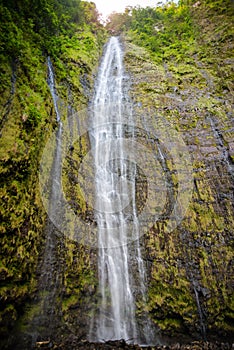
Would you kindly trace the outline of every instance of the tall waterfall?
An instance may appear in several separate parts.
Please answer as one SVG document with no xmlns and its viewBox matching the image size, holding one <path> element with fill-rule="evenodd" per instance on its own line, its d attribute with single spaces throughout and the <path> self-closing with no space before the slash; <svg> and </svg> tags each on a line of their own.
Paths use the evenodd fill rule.
<svg viewBox="0 0 234 350">
<path fill-rule="evenodd" d="M 99 70 L 93 104 L 93 130 L 91 135 L 94 145 L 95 179 L 95 195 L 96 219 L 98 227 L 99 252 L 98 259 L 99 290 L 100 298 L 94 336 L 95 340 L 101 341 L 111 339 L 123 339 L 137 342 L 140 337 L 136 317 L 136 288 L 143 299 L 145 296 L 145 272 L 138 239 L 128 245 L 129 238 L 138 236 L 138 224 L 135 197 L 136 165 L 129 161 L 126 146 L 124 141 L 125 133 L 135 133 L 126 123 L 126 112 L 123 101 L 128 100 L 124 82 L 123 52 L 118 37 L 111 37 L 107 45 Z M 132 115 L 129 108 L 127 117 L 129 124 L 133 125 Z M 131 225 L 127 225 L 130 216 Z"/>
</svg>

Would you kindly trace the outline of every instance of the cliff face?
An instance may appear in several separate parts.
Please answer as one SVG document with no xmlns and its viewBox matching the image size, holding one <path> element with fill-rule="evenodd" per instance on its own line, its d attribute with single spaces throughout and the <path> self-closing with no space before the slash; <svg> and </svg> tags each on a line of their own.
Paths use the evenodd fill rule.
<svg viewBox="0 0 234 350">
<path fill-rule="evenodd" d="M 179 334 L 180 339 L 191 337 L 197 337 L 232 340 L 233 328 L 232 263 L 233 215 L 233 179 L 234 174 L 233 149 L 233 121 L 232 112 L 233 92 L 231 80 L 233 65 L 231 57 L 232 43 L 230 39 L 231 21 L 230 13 L 217 9 L 213 10 L 201 1 L 189 6 L 190 20 L 196 34 L 188 52 L 170 47 L 165 48 L 165 59 L 160 62 L 154 52 L 135 45 L 140 40 L 136 32 L 129 31 L 125 40 L 125 63 L 132 81 L 131 95 L 139 114 L 148 115 L 151 127 L 147 130 L 146 125 L 141 124 L 147 144 L 164 122 L 163 129 L 176 129 L 178 141 L 182 138 L 191 157 L 193 189 L 193 193 L 187 208 L 183 208 L 184 220 L 173 230 L 168 230 L 167 226 L 171 218 L 171 212 L 180 194 L 178 190 L 179 174 L 180 170 L 177 163 L 173 161 L 174 154 L 170 150 L 170 131 L 167 138 L 158 139 L 165 151 L 166 170 L 162 168 L 162 173 L 166 173 L 176 191 L 170 199 L 170 190 L 165 194 L 172 203 L 171 209 L 152 226 L 145 238 L 149 274 L 149 292 L 148 309 L 153 320 L 163 333 L 171 336 Z M 180 45 L 183 47 L 183 37 Z"/>
<path fill-rule="evenodd" d="M 1 76 L 0 110 L 1 114 L 0 129 L 1 135 L 0 144 L 1 178 L 1 238 L 0 293 L 1 297 L 0 320 L 1 348 L 30 348 L 37 338 L 36 333 L 41 326 L 41 334 L 47 336 L 51 331 L 51 323 L 55 322 L 56 327 L 62 323 L 69 323 L 73 313 L 77 314 L 75 305 L 80 304 L 85 289 L 88 296 L 92 284 L 93 274 L 89 267 L 89 255 L 87 251 L 68 239 L 61 237 L 49 220 L 41 199 L 39 184 L 40 161 L 45 146 L 51 134 L 57 127 L 55 106 L 48 85 L 49 74 L 47 60 L 50 55 L 54 71 L 58 102 L 58 107 L 62 120 L 73 113 L 86 107 L 91 94 L 95 70 L 106 34 L 98 23 L 93 6 L 85 3 L 84 9 L 79 8 L 79 17 L 82 13 L 83 19 L 78 23 L 71 20 L 70 24 L 65 22 L 65 26 L 69 26 L 65 36 L 62 17 L 55 33 L 46 21 L 51 18 L 55 19 L 59 14 L 50 1 L 40 5 L 37 15 L 33 12 L 38 3 L 31 3 L 32 12 L 27 13 L 28 6 L 19 0 L 18 3 L 4 2 L 0 5 L 2 49 L 0 58 Z M 53 322 L 47 314 L 47 320 L 40 323 L 41 306 L 44 299 L 41 275 L 51 275 L 50 289 L 56 290 L 53 297 L 54 309 L 48 311 L 56 313 Z M 45 259 L 46 249 L 49 249 L 51 269 L 46 271 Z M 48 229 L 52 232 L 52 248 L 48 248 Z M 20 337 L 15 346 L 11 344 L 18 333 Z M 37 27 L 37 20 L 44 23 L 40 31 Z M 69 12 L 66 12 L 66 19 L 69 23 Z M 51 10 L 47 18 L 44 12 Z M 80 310 L 81 320 L 84 313 Z M 68 5 L 68 10 L 73 9 Z"/>
<path fill-rule="evenodd" d="M 142 241 L 145 247 L 145 258 L 149 274 L 149 296 L 146 308 L 158 330 L 167 337 L 186 341 L 195 338 L 203 338 L 232 340 L 233 324 L 232 273 L 232 257 L 231 242 L 234 228 L 233 215 L 233 160 L 234 154 L 232 112 L 231 106 L 233 95 L 231 75 L 232 71 L 231 10 L 224 7 L 213 8 L 211 2 L 190 2 L 189 6 L 181 12 L 183 17 L 189 12 L 190 33 L 195 32 L 188 43 L 188 36 L 181 36 L 179 48 L 165 46 L 164 51 L 143 48 L 142 41 L 136 32 L 129 30 L 123 39 L 125 50 L 125 65 L 131 80 L 131 97 L 140 117 L 146 113 L 150 119 L 148 127 L 141 121 L 139 141 L 148 147 L 159 158 L 158 144 L 162 148 L 164 161 L 160 163 L 168 186 L 165 195 L 165 208 L 157 221 L 152 221 Z M 106 34 L 96 23 L 93 8 L 84 7 L 85 23 L 81 24 L 72 32 L 67 29 L 58 35 L 43 34 L 46 39 L 42 46 L 43 28 L 35 30 L 36 20 L 32 18 L 29 26 L 10 9 L 10 1 L 6 7 L 1 5 L 2 25 L 3 33 L 13 33 L 4 38 L 5 52 L 1 53 L 1 91 L 0 95 L 1 121 L 0 157 L 1 161 L 1 240 L 0 287 L 1 301 L 0 314 L 1 348 L 11 348 L 15 335 L 19 334 L 18 349 L 34 346 L 39 333 L 47 339 L 53 337 L 62 337 L 72 341 L 87 337 L 91 307 L 96 297 L 96 251 L 61 236 L 51 224 L 42 203 L 39 188 L 38 170 L 43 150 L 50 135 L 57 126 L 55 109 L 47 82 L 48 76 L 47 58 L 50 54 L 55 75 L 59 109 L 63 120 L 86 107 L 91 95 L 95 71 Z M 170 148 L 171 139 L 160 139 L 150 132 L 162 126 L 165 132 L 167 126 L 182 140 L 191 159 L 188 165 L 192 167 L 192 173 L 188 180 L 192 185 L 192 196 L 183 212 L 184 220 L 171 231 L 167 226 L 173 210 L 173 205 L 179 197 L 178 187 L 179 177 L 183 173 Z M 63 170 L 63 184 L 66 197 L 74 211 L 85 221 L 92 220 L 92 212 L 82 198 L 78 188 L 74 188 L 75 183 L 73 174 L 89 147 L 89 139 L 85 134 L 66 157 Z M 42 302 L 47 296 L 43 292 L 41 276 L 45 274 L 45 253 L 49 245 L 46 239 L 49 229 L 52 233 L 52 248 L 50 252 L 51 279 L 50 290 L 56 291 L 53 295 L 53 309 L 47 310 L 54 316 L 43 314 L 46 319 L 40 324 Z M 147 197 L 147 188 L 137 194 L 140 209 L 145 202 L 142 194 Z M 160 23 L 155 24 L 157 32 L 163 28 Z M 176 23 L 180 23 L 176 17 L 174 29 L 177 34 Z"/>
</svg>

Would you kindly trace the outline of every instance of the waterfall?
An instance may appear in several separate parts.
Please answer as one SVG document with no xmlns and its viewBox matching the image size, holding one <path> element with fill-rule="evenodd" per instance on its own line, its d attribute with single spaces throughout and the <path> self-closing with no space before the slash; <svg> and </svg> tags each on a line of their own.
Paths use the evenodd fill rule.
<svg viewBox="0 0 234 350">
<path fill-rule="evenodd" d="M 196 289 L 194 282 L 193 285 L 193 289 L 195 294 L 197 306 L 198 311 L 200 320 L 201 333 L 204 339 L 206 340 L 206 326 L 204 321 L 203 312 L 200 302 L 198 293 L 197 288 Z"/>
<path fill-rule="evenodd" d="M 60 201 L 61 191 L 61 182 L 62 160 L 62 139 L 63 127 L 60 115 L 58 103 L 59 99 L 56 91 L 55 80 L 52 63 L 49 56 L 47 61 L 48 71 L 48 83 L 51 94 L 56 115 L 56 119 L 58 123 L 58 127 L 56 131 L 56 143 L 54 151 L 53 161 L 53 165 L 51 171 L 52 182 L 51 187 L 50 200 L 49 213 L 48 213 L 50 217 L 56 216 Z"/>
<path fill-rule="evenodd" d="M 213 119 L 210 116 L 207 118 L 210 123 L 212 132 L 216 141 L 218 147 L 221 151 L 223 156 L 223 159 L 227 166 L 227 170 L 233 180 L 234 180 L 234 167 L 233 162 L 229 154 L 227 147 L 226 147 L 221 133 L 218 129 Z"/>
<path fill-rule="evenodd" d="M 56 91 L 54 75 L 52 63 L 50 59 L 50 57 L 49 56 L 47 60 L 48 72 L 48 83 L 53 101 L 54 109 L 55 107 L 56 118 L 57 122 L 60 122 L 60 114 L 58 106 L 58 96 Z"/>
<path fill-rule="evenodd" d="M 98 261 L 99 292 L 100 300 L 95 324 L 93 338 L 98 341 L 124 339 L 129 341 L 136 342 L 140 339 L 139 329 L 136 318 L 136 293 L 141 294 L 144 299 L 146 291 L 145 270 L 140 248 L 139 239 L 127 245 L 130 237 L 139 237 L 139 229 L 135 197 L 135 185 L 137 168 L 135 163 L 129 161 L 126 146 L 124 139 L 126 131 L 135 137 L 131 127 L 126 124 L 126 110 L 123 101 L 129 100 L 125 90 L 124 81 L 123 52 L 118 37 L 111 37 L 107 45 L 99 70 L 96 86 L 96 91 L 93 102 L 93 128 L 91 134 L 95 167 L 95 204 L 99 246 Z M 129 125 L 133 125 L 131 109 L 128 109 L 128 117 Z M 131 216 L 131 225 L 127 224 Z"/>
<path fill-rule="evenodd" d="M 60 294 L 62 282 L 62 272 L 63 266 L 61 262 L 62 254 L 58 254 L 59 248 L 62 252 L 62 242 L 59 238 L 60 234 L 56 229 L 51 220 L 48 220 L 45 229 L 45 245 L 44 252 L 40 267 L 40 276 L 38 282 L 38 293 L 36 299 L 37 307 L 32 306 L 33 317 L 27 331 L 32 336 L 32 347 L 34 347 L 37 340 L 39 340 L 44 337 L 48 339 L 53 332 L 57 325 L 58 296 Z M 63 129 L 58 104 L 59 99 L 56 93 L 55 81 L 52 64 L 49 57 L 47 61 L 48 71 L 48 84 L 52 97 L 58 125 L 53 142 L 53 155 L 52 167 L 50 173 L 50 186 L 47 187 L 49 201 L 48 214 L 50 219 L 56 217 L 58 209 L 60 207 L 61 186 L 62 158 L 62 139 Z"/>
</svg>

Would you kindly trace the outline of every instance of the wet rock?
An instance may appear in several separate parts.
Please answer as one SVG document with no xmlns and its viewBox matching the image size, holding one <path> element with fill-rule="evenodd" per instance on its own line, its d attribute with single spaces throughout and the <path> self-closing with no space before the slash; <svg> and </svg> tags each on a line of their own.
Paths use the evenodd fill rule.
<svg viewBox="0 0 234 350">
<path fill-rule="evenodd" d="M 209 342 L 195 341 L 191 343 L 187 344 L 181 344 L 178 342 L 174 344 L 168 345 L 144 346 L 140 346 L 136 344 L 129 344 L 124 340 L 112 341 L 108 341 L 101 343 L 89 342 L 85 340 L 75 343 L 74 342 L 70 343 L 69 339 L 61 344 L 54 345 L 52 349 L 63 350 L 81 350 L 79 349 L 86 350 L 119 350 L 123 349 L 130 350 L 233 350 L 234 344 L 214 342 L 215 343 Z"/>
<path fill-rule="evenodd" d="M 132 83 L 132 97 L 142 114 L 146 113 L 144 108 L 150 111 L 150 122 L 157 130 L 156 116 L 160 114 L 182 135 L 190 153 L 193 166 L 194 186 L 193 196 L 186 214 L 181 225 L 167 236 L 165 230 L 172 206 L 168 206 L 169 210 L 165 210 L 157 222 L 152 228 L 146 242 L 147 254 L 146 259 L 149 263 L 150 285 L 150 292 L 151 298 L 149 303 L 152 310 L 151 315 L 158 326 L 168 335 L 168 328 L 177 334 L 178 330 L 182 334 L 188 333 L 188 337 L 196 339 L 199 334 L 205 336 L 205 330 L 212 329 L 217 320 L 220 330 L 226 328 L 220 335 L 214 328 L 214 339 L 221 340 L 232 339 L 228 324 L 221 320 L 226 311 L 229 307 L 225 300 L 226 291 L 231 294 L 230 286 L 231 276 L 228 268 L 223 268 L 223 262 L 228 267 L 230 263 L 229 248 L 229 232 L 233 232 L 233 221 L 232 217 L 233 207 L 233 168 L 232 160 L 233 150 L 233 132 L 230 123 L 231 97 L 230 93 L 220 94 L 215 68 L 207 65 L 195 59 L 196 75 L 207 82 L 204 87 L 186 79 L 185 66 L 183 62 L 176 65 L 172 62 L 165 64 L 163 68 L 158 64 L 151 64 L 150 73 L 145 69 L 150 61 L 141 47 L 141 62 L 138 53 L 138 47 L 127 41 L 126 46 L 126 66 L 131 75 Z M 198 348 L 218 349 L 225 345 L 199 343 L 191 345 L 183 345 L 184 349 Z M 163 86 L 163 91 L 156 88 L 156 81 L 160 81 Z M 183 74 L 183 80 L 177 80 L 180 69 Z M 165 157 L 166 164 L 170 164 L 170 157 Z M 147 122 L 141 128 L 147 131 Z M 227 277 L 229 282 L 224 282 L 223 276 Z M 169 202 L 174 197 L 172 192 L 172 197 L 168 196 Z M 182 306 L 177 306 L 180 298 Z M 176 182 L 172 182 L 173 190 Z M 192 285 L 196 286 L 196 294 Z M 171 164 L 169 170 L 174 169 Z M 161 172 L 166 174 L 165 168 Z M 167 182 L 168 193 L 170 188 Z M 133 59 L 136 54 L 137 60 Z"/>
<path fill-rule="evenodd" d="M 49 340 L 45 340 L 47 341 L 40 341 L 36 342 L 35 346 L 36 350 L 38 348 L 49 348 L 49 349 L 53 348 L 53 343 Z"/>
</svg>

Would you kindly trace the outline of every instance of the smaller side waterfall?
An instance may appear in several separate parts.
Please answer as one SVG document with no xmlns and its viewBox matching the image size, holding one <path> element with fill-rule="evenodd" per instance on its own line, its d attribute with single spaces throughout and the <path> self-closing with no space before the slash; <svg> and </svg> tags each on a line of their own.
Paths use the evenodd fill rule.
<svg viewBox="0 0 234 350">
<path fill-rule="evenodd" d="M 216 141 L 217 145 L 221 151 L 222 152 L 224 161 L 226 164 L 228 172 L 233 180 L 234 180 L 234 165 L 232 160 L 229 154 L 227 147 L 225 146 L 223 138 L 221 133 L 218 129 L 214 120 L 209 116 L 208 118 L 207 118 L 210 123 L 212 132 Z"/>
<path fill-rule="evenodd" d="M 50 173 L 50 186 L 45 190 L 48 192 L 49 204 L 48 213 L 49 217 L 45 229 L 45 245 L 42 260 L 39 267 L 38 292 L 34 302 L 30 307 L 33 311 L 30 311 L 33 315 L 30 320 L 30 325 L 26 315 L 25 319 L 26 327 L 26 332 L 31 338 L 32 347 L 34 348 L 36 342 L 42 339 L 49 338 L 59 323 L 58 312 L 59 308 L 59 298 L 62 288 L 62 273 L 63 265 L 61 261 L 64 258 L 60 255 L 63 250 L 61 246 L 63 243 L 60 238 L 60 234 L 51 221 L 50 218 L 57 214 L 56 211 L 59 206 L 61 191 L 62 154 L 62 124 L 58 105 L 59 99 L 56 93 L 55 80 L 51 60 L 48 58 L 47 64 L 48 68 L 48 84 L 52 97 L 58 126 L 54 140 L 53 148 L 53 156 L 52 167 Z"/>
<path fill-rule="evenodd" d="M 206 339 L 206 326 L 204 320 L 203 311 L 200 303 L 198 291 L 194 283 L 193 284 L 193 288 L 195 295 L 197 306 L 198 311 L 200 320 L 201 333 L 204 339 Z"/>
<path fill-rule="evenodd" d="M 58 106 L 58 96 L 56 90 L 54 74 L 53 69 L 52 63 L 50 58 L 49 56 L 47 60 L 48 72 L 48 83 L 53 101 L 54 106 L 56 115 L 57 122 L 59 122 L 61 118 L 60 119 L 60 114 Z"/>
<path fill-rule="evenodd" d="M 47 61 L 48 67 L 48 83 L 52 98 L 56 115 L 56 119 L 58 123 L 58 128 L 56 134 L 56 143 L 54 156 L 53 165 L 51 172 L 52 182 L 50 198 L 49 217 L 54 215 L 53 211 L 57 208 L 60 200 L 61 188 L 61 182 L 62 160 L 62 125 L 60 113 L 59 109 L 58 104 L 59 99 L 56 90 L 55 81 L 52 63 L 49 56 Z"/>
<path fill-rule="evenodd" d="M 43 302 L 44 312 L 49 313 L 53 317 L 56 305 L 56 297 L 59 291 L 60 282 L 59 281 L 61 267 L 59 263 L 57 254 L 58 234 L 52 222 L 48 221 L 46 229 L 46 237 L 44 257 L 41 272 L 41 278 L 40 282 L 41 288 L 47 292 Z M 59 98 L 56 91 L 55 80 L 53 68 L 50 58 L 48 56 L 48 83 L 52 98 L 53 98 L 54 107 L 56 115 L 56 119 L 58 123 L 58 127 L 56 132 L 56 136 L 51 174 L 51 185 L 49 199 L 49 218 L 52 218 L 57 215 L 57 211 L 60 205 L 61 188 L 62 158 L 62 138 L 63 128 L 59 108 L 58 106 Z"/>
</svg>

